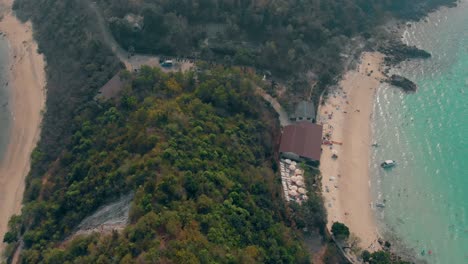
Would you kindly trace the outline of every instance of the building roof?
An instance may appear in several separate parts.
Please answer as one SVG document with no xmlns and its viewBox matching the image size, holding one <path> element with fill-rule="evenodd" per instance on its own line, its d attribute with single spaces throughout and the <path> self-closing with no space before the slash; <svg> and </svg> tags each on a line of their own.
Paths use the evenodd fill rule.
<svg viewBox="0 0 468 264">
<path fill-rule="evenodd" d="M 305 119 L 309 118 L 311 119 L 315 119 L 315 108 L 313 102 L 309 101 L 302 101 L 298 103 L 295 110 L 294 117 L 297 118 L 301 117 Z"/>
<path fill-rule="evenodd" d="M 124 86 L 124 82 L 120 79 L 120 76 L 118 72 L 114 77 L 109 80 L 99 91 L 101 95 L 104 99 L 110 99 L 116 97 L 123 87 Z"/>
<path fill-rule="evenodd" d="M 321 125 L 319 125 L 305 121 L 301 121 L 292 125 L 285 126 L 282 134 L 280 148 L 280 152 L 290 152 L 299 155 L 299 156 L 313 160 L 320 160 L 322 139 L 322 131 L 323 129 Z"/>
</svg>

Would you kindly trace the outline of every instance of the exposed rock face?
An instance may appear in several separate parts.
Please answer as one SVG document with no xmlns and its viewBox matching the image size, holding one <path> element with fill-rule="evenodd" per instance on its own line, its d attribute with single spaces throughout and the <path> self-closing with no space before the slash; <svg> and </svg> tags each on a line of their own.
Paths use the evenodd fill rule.
<svg viewBox="0 0 468 264">
<path fill-rule="evenodd" d="M 403 89 L 406 92 L 412 92 L 416 91 L 417 87 L 417 86 L 415 83 L 408 79 L 404 77 L 397 75 L 392 75 L 388 80 L 388 81 L 390 84 Z"/>
</svg>

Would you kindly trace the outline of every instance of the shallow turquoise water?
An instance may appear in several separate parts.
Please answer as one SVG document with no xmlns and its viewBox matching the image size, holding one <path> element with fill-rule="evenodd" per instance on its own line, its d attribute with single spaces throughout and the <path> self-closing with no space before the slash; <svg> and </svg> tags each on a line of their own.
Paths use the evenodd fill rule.
<svg viewBox="0 0 468 264">
<path fill-rule="evenodd" d="M 404 41 L 430 51 L 433 55 L 431 59 L 406 62 L 393 71 L 414 80 L 420 86 L 415 94 L 404 94 L 398 90 L 384 85 L 380 88 L 375 105 L 374 124 L 373 129 L 374 141 L 380 145 L 373 150 L 371 169 L 373 176 L 375 200 L 379 202 L 386 200 L 386 207 L 376 211 L 382 226 L 382 232 L 396 236 L 401 248 L 412 249 L 411 253 L 430 263 L 468 263 L 468 74 L 468 1 L 464 0 L 459 7 L 451 9 L 443 9 L 429 16 L 427 20 L 412 24 L 404 35 Z M 384 171 L 378 167 L 378 163 L 385 159 L 395 159 L 399 165 L 392 170 Z"/>
<path fill-rule="evenodd" d="M 7 40 L 2 36 L 0 36 L 0 160 L 3 158 L 4 152 L 8 142 L 8 136 L 10 120 L 11 118 L 8 106 L 8 87 L 6 84 L 9 64 L 8 61 L 9 57 Z"/>
</svg>

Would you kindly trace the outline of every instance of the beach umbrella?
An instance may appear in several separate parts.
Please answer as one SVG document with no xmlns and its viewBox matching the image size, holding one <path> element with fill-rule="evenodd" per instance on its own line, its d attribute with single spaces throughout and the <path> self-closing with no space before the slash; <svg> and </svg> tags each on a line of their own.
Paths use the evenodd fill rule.
<svg viewBox="0 0 468 264">
<path fill-rule="evenodd" d="M 298 164 L 294 161 L 293 162 L 292 160 L 291 165 L 295 165 L 294 166 Z"/>
<path fill-rule="evenodd" d="M 306 194 L 307 191 L 303 188 L 300 188 L 296 191 L 298 191 L 298 193 L 302 194 Z"/>
<path fill-rule="evenodd" d="M 302 174 L 302 170 L 300 169 L 296 169 L 295 172 L 295 174 Z"/>
<path fill-rule="evenodd" d="M 290 187 L 290 191 L 291 190 L 297 191 L 298 189 L 298 187 L 294 185 L 291 185 Z"/>
<path fill-rule="evenodd" d="M 294 197 L 298 195 L 298 194 L 295 190 L 291 190 L 290 192 L 289 190 L 289 195 L 291 196 L 295 196 Z"/>
<path fill-rule="evenodd" d="M 291 170 L 295 170 L 296 169 L 295 165 L 290 165 L 289 168 Z"/>
<path fill-rule="evenodd" d="M 296 180 L 296 185 L 299 186 L 304 186 L 304 182 L 300 180 L 298 180 L 297 182 Z"/>
<path fill-rule="evenodd" d="M 299 175 L 294 176 L 296 177 L 297 181 L 303 181 L 304 177 L 303 179 L 303 176 Z"/>
<path fill-rule="evenodd" d="M 283 161 L 286 162 L 284 163 L 291 164 L 291 160 L 289 159 L 287 159 Z"/>
</svg>

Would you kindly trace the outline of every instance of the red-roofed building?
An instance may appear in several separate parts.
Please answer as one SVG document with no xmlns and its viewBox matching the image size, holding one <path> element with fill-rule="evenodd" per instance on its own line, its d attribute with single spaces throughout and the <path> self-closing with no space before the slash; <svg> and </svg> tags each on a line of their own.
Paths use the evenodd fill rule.
<svg viewBox="0 0 468 264">
<path fill-rule="evenodd" d="M 318 163 L 321 155 L 322 135 L 323 127 L 314 123 L 302 121 L 284 127 L 281 139 L 280 148 L 279 150 L 281 157 L 287 158 L 299 161 L 304 160 Z"/>
</svg>

